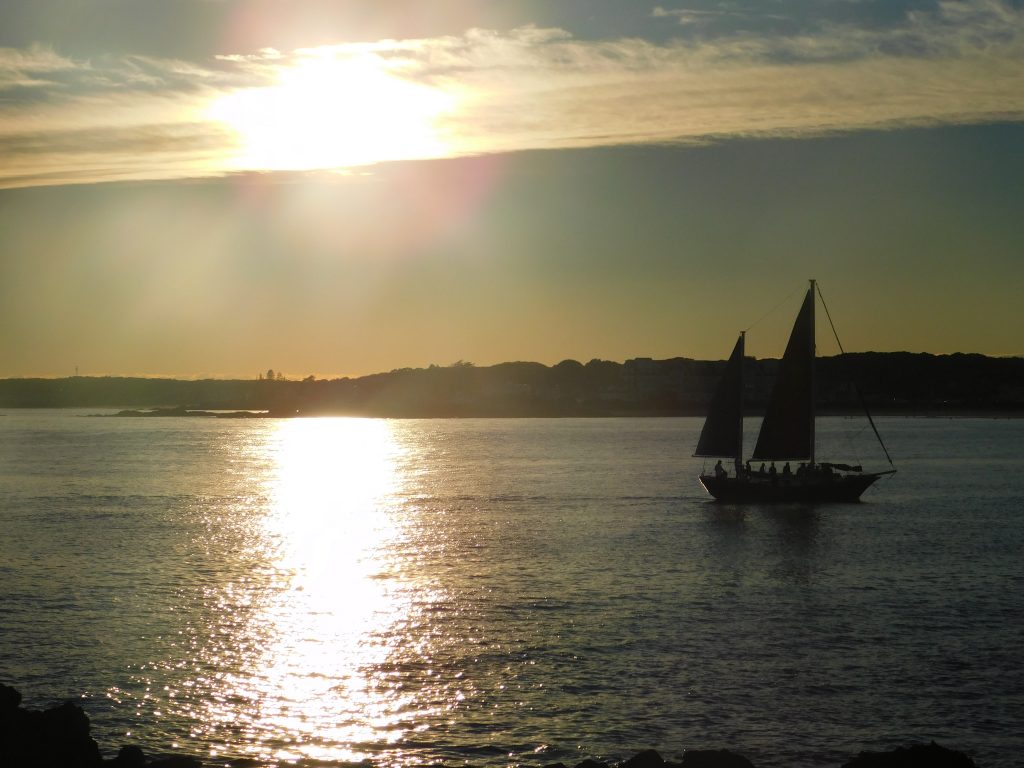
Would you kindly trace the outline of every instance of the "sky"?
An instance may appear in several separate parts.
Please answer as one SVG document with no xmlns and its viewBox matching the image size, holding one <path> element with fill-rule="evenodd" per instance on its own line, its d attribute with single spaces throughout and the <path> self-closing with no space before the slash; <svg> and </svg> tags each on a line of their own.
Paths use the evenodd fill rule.
<svg viewBox="0 0 1024 768">
<path fill-rule="evenodd" d="M 0 376 L 123 375 L 253 377 L 270 367 L 295 377 L 353 375 L 433 364 L 683 357 L 723 359 L 741 330 L 748 330 L 748 354 L 778 357 L 808 278 L 817 278 L 846 350 L 1024 355 L 1024 2 L 1002 0 L 682 0 L 678 2 L 414 0 L 6 0 L 0 8 Z"/>
</svg>

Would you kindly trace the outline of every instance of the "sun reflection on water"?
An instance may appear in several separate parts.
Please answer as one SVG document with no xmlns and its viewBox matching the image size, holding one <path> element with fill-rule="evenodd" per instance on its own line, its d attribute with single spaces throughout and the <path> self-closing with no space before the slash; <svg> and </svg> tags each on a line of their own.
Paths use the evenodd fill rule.
<svg viewBox="0 0 1024 768">
<path fill-rule="evenodd" d="M 261 639 L 238 671 L 225 676 L 195 736 L 213 736 L 228 750 L 236 752 L 241 741 L 261 759 L 285 760 L 308 759 L 344 761 L 365 758 L 358 745 L 397 741 L 404 733 L 398 717 L 412 705 L 401 691 L 378 683 L 373 674 L 394 650 L 391 628 L 407 619 L 409 607 L 398 582 L 393 546 L 404 534 L 399 510 L 400 486 L 396 463 L 402 453 L 388 421 L 356 419 L 287 419 L 261 446 L 273 468 L 266 479 L 269 503 L 263 522 L 264 562 L 268 563 L 271 595 L 249 620 L 247 632 Z"/>
</svg>

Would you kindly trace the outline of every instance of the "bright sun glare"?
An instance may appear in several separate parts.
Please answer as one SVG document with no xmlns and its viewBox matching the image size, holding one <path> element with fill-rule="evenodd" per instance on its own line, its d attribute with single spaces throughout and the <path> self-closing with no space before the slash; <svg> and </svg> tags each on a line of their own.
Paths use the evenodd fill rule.
<svg viewBox="0 0 1024 768">
<path fill-rule="evenodd" d="M 198 719 L 195 734 L 228 734 L 225 749 L 237 748 L 239 735 L 262 760 L 362 760 L 358 745 L 374 739 L 397 740 L 404 732 L 403 722 L 414 703 L 411 694 L 391 688 L 377 672 L 395 650 L 390 639 L 390 627 L 407 620 L 408 602 L 402 598 L 397 575 L 402 565 L 396 552 L 404 525 L 395 503 L 401 494 L 397 465 L 403 455 L 391 425 L 381 419 L 286 419 L 252 447 L 258 466 L 269 466 L 269 506 L 259 526 L 272 582 L 248 624 L 253 633 L 246 644 L 251 653 L 242 668 L 217 680 Z M 324 739 L 350 747 L 324 746 Z"/>
<path fill-rule="evenodd" d="M 218 99 L 209 110 L 208 116 L 229 126 L 238 136 L 240 149 L 228 164 L 238 169 L 297 170 L 340 168 L 390 160 L 439 157 L 445 155 L 447 147 L 437 128 L 438 119 L 452 108 L 454 97 L 438 88 L 412 83 L 393 74 L 387 61 L 369 54 L 343 57 L 330 52 L 312 53 L 295 65 L 282 69 L 273 86 L 240 90 Z"/>
</svg>

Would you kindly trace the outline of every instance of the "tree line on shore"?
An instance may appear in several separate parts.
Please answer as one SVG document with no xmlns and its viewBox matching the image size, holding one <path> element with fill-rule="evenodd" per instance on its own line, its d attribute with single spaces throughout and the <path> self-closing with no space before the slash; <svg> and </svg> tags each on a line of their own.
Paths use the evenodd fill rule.
<svg viewBox="0 0 1024 768">
<path fill-rule="evenodd" d="M 569 359 L 552 366 L 529 362 L 513 362 L 481 367 L 461 361 L 452 365 L 401 369 L 354 378 L 292 380 L 269 371 L 250 380 L 211 379 L 195 380 L 128 377 L 0 378 L 0 408 L 123 407 L 264 411 L 274 415 L 349 415 L 399 417 L 703 415 L 725 363 L 677 358 L 662 360 L 639 358 L 619 363 L 594 359 L 585 364 Z M 933 415 L 966 413 L 1024 415 L 1024 358 L 995 358 L 971 354 L 855 353 L 817 359 L 816 391 L 822 411 L 840 413 L 858 409 L 863 399 L 874 411 Z M 777 373 L 779 360 L 745 360 L 746 403 L 752 416 L 764 407 Z"/>
</svg>

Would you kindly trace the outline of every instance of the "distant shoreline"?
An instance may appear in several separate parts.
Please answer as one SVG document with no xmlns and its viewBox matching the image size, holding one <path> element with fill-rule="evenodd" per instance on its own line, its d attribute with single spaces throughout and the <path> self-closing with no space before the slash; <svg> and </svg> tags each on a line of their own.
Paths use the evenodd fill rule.
<svg viewBox="0 0 1024 768">
<path fill-rule="evenodd" d="M 249 419 L 347 418 L 407 419 L 414 420 L 445 419 L 534 419 L 703 418 L 707 415 L 702 412 L 664 412 L 552 413 L 515 413 L 468 412 L 451 414 L 421 413 L 376 413 L 360 411 L 327 411 L 305 412 L 298 410 L 290 412 L 248 409 L 207 409 L 176 406 L 161 406 L 138 408 L 125 408 L 116 405 L 98 406 L 115 412 L 82 414 L 94 418 L 182 418 L 244 420 Z M 877 418 L 936 420 L 1011 420 L 1024 419 L 1024 409 L 967 409 L 963 408 L 939 409 L 872 409 L 872 415 Z M 86 410 L 92 406 L 67 405 L 63 406 L 38 406 L 0 407 L 7 411 Z M 864 418 L 864 411 L 838 410 L 818 411 L 818 418 Z M 761 419 L 764 413 L 745 413 L 745 419 Z M 0 412 L 0 419 L 8 414 Z"/>
<path fill-rule="evenodd" d="M 141 415 L 199 416 L 201 411 L 221 418 L 333 415 L 396 418 L 444 418 L 704 416 L 724 369 L 725 361 L 638 358 L 619 363 L 591 359 L 587 364 L 570 359 L 552 366 L 528 362 L 509 362 L 483 368 L 461 362 L 448 366 L 402 369 L 356 378 L 287 380 L 271 371 L 249 380 L 186 380 L 119 377 L 74 377 L 59 379 L 0 379 L 0 408 L 112 408 L 147 412 Z M 815 389 L 821 415 L 862 414 L 865 402 L 874 414 L 934 418 L 1019 418 L 1024 416 L 1024 358 L 990 358 L 978 355 L 935 355 L 900 353 L 857 353 L 817 359 Z M 744 396 L 747 415 L 758 415 L 766 407 L 778 374 L 779 360 L 744 360 Z"/>
<path fill-rule="evenodd" d="M 691 413 L 673 414 L 653 413 L 566 415 L 466 415 L 444 416 L 409 416 L 397 417 L 347 413 L 276 413 L 268 411 L 213 411 L 172 407 L 145 409 L 123 409 L 113 413 L 91 415 L 102 418 L 204 418 L 237 419 L 361 417 L 366 418 L 453 419 L 593 418 L 702 418 L 703 414 Z M 903 411 L 894 409 L 873 414 L 880 417 L 912 419 L 975 419 L 1008 420 L 1024 418 L 1024 412 L 1011 410 L 1000 411 L 966 410 L 956 410 L 936 412 Z M 863 416 L 863 412 L 837 411 L 818 413 L 822 418 L 855 418 Z M 745 418 L 760 418 L 762 414 L 748 414 Z"/>
</svg>

